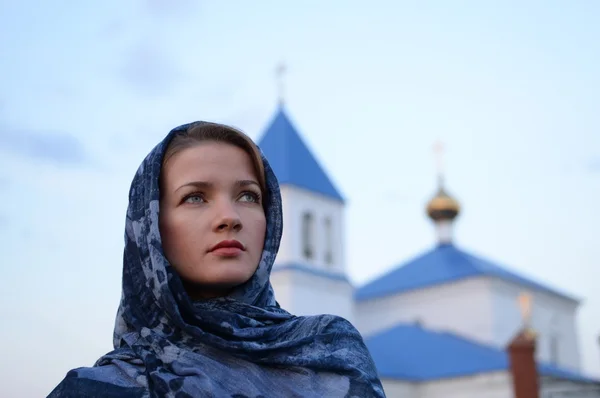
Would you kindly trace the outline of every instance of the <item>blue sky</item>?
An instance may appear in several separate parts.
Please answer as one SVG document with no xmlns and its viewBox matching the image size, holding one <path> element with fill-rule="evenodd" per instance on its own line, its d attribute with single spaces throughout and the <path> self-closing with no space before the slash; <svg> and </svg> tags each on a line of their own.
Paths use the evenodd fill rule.
<svg viewBox="0 0 600 398">
<path fill-rule="evenodd" d="M 94 4 L 68 0 L 47 1 L 0 1 L 0 194 L 1 290 L 0 314 L 7 322 L 0 335 L 5 358 L 0 373 L 7 396 L 26 385 L 32 397 L 47 393 L 70 368 L 89 364 L 111 348 L 111 334 L 119 298 L 125 213 L 129 183 L 144 155 L 174 126 L 197 119 L 225 122 L 240 127 L 257 140 L 276 109 L 275 67 L 283 59 L 289 68 L 285 80 L 287 110 L 313 151 L 348 200 L 346 248 L 350 278 L 360 284 L 434 245 L 434 232 L 423 208 L 436 187 L 432 145 L 438 138 L 446 143 L 447 186 L 464 207 L 456 227 L 456 244 L 583 298 L 578 320 L 585 370 L 600 377 L 598 265 L 600 250 L 598 242 L 600 183 L 600 46 L 599 3 L 592 1 L 504 1 L 410 2 L 374 1 L 287 2 L 275 1 L 106 1 Z"/>
</svg>

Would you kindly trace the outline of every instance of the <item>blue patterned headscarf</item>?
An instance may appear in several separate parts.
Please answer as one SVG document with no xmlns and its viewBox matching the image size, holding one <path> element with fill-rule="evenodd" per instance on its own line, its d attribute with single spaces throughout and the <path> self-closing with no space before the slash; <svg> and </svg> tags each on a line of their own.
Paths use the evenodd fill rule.
<svg viewBox="0 0 600 398">
<path fill-rule="evenodd" d="M 159 229 L 159 178 L 164 153 L 172 137 L 201 122 L 176 127 L 152 150 L 139 167 L 131 185 L 126 222 L 122 291 L 114 332 L 114 350 L 99 359 L 93 367 L 73 369 L 50 394 L 51 398 L 74 397 L 253 397 L 383 397 L 384 393 L 371 357 L 358 331 L 347 320 L 331 315 L 296 317 L 281 309 L 277 303 L 269 279 L 282 234 L 282 208 L 278 182 L 267 161 L 263 156 L 268 191 L 265 200 L 267 231 L 262 255 L 258 268 L 250 280 L 236 288 L 228 297 L 193 302 L 185 292 L 182 282 L 163 254 Z"/>
</svg>

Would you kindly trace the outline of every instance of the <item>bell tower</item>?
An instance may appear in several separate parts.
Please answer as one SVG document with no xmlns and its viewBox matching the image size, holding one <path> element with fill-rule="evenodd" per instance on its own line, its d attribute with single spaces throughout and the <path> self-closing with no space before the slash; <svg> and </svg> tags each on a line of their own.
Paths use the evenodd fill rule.
<svg viewBox="0 0 600 398">
<path fill-rule="evenodd" d="M 273 270 L 271 279 L 277 299 L 281 306 L 295 315 L 308 315 L 328 313 L 338 315 L 353 322 L 353 288 L 347 277 L 344 254 L 344 221 L 345 201 L 306 145 L 286 113 L 282 98 L 280 98 L 278 108 L 258 144 L 268 160 L 280 183 L 283 206 L 283 234 L 279 252 Z"/>
</svg>

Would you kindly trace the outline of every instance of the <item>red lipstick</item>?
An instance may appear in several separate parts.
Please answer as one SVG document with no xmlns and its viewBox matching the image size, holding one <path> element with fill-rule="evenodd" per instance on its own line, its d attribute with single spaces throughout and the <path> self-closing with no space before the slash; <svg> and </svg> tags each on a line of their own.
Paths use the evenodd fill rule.
<svg viewBox="0 0 600 398">
<path fill-rule="evenodd" d="M 231 257 L 239 255 L 245 248 L 239 241 L 235 240 L 225 240 L 218 243 L 211 248 L 209 252 L 218 256 Z"/>
</svg>

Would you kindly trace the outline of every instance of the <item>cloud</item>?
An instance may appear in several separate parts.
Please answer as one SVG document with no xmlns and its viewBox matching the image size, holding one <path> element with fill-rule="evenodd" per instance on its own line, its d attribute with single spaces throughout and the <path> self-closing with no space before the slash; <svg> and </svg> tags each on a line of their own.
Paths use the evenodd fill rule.
<svg viewBox="0 0 600 398">
<path fill-rule="evenodd" d="M 63 165 L 81 165 L 89 162 L 89 158 L 83 145 L 76 137 L 68 133 L 54 132 L 46 132 L 31 130 L 21 130 L 5 128 L 0 128 L 0 149 L 21 156 L 32 158 Z"/>
<path fill-rule="evenodd" d="M 143 4 L 146 11 L 152 15 L 163 18 L 162 17 L 174 15 L 186 15 L 196 10 L 197 0 L 145 0 Z"/>
<path fill-rule="evenodd" d="M 102 40 L 111 40 L 121 38 L 126 31 L 127 25 L 124 21 L 115 19 L 107 22 L 107 23 L 100 26 L 98 30 L 98 34 Z"/>
<path fill-rule="evenodd" d="M 8 191 L 10 187 L 11 183 L 11 181 L 5 176 L 0 176 L 0 193 L 4 193 Z M 0 213 L 0 230 L 4 229 L 8 226 L 9 222 L 8 218 L 5 213 L 1 212 Z M 1 210 L 6 211 L 6 208 Z"/>
<path fill-rule="evenodd" d="M 589 170 L 593 173 L 600 173 L 600 156 L 595 158 L 590 161 L 588 166 Z"/>
<path fill-rule="evenodd" d="M 10 182 L 8 178 L 4 176 L 0 176 L 0 192 L 6 191 L 9 187 L 10 186 Z"/>
<path fill-rule="evenodd" d="M 117 74 L 140 95 L 159 96 L 171 93 L 178 84 L 184 81 L 185 74 L 181 62 L 181 57 L 176 55 L 173 40 L 179 40 L 179 34 L 172 32 L 179 32 L 184 19 L 197 20 L 199 6 L 197 0 L 143 0 L 136 5 L 137 13 L 141 20 L 145 19 L 143 14 L 149 17 L 150 26 L 141 25 L 127 20 L 115 19 L 107 23 L 99 32 L 103 39 L 118 39 L 122 42 L 128 42 L 131 37 L 137 37 L 134 42 L 125 47 L 125 56 L 117 58 L 118 66 Z"/>
<path fill-rule="evenodd" d="M 125 81 L 141 94 L 146 95 L 157 95 L 164 94 L 170 90 L 181 78 L 182 74 L 175 61 L 169 57 L 165 52 L 161 51 L 159 45 L 153 45 L 150 40 L 146 40 L 133 47 L 126 56 L 120 72 Z"/>
</svg>

